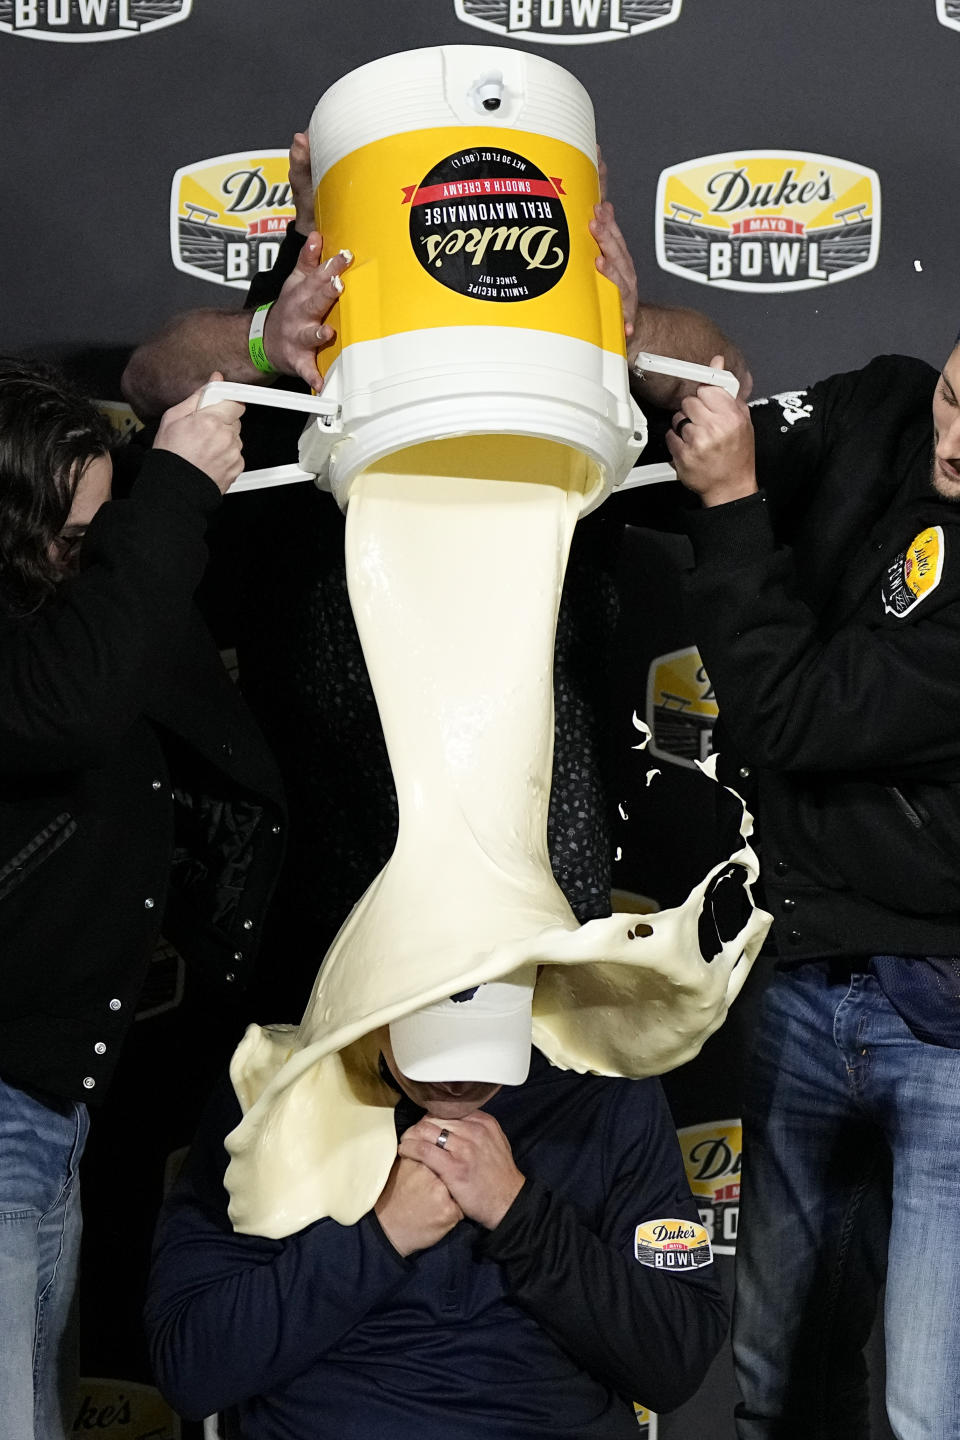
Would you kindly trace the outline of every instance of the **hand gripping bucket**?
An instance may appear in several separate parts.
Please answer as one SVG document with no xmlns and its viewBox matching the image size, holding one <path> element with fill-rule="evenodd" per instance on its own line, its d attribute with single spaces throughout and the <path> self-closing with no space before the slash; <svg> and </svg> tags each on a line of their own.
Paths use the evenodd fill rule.
<svg viewBox="0 0 960 1440">
<path fill-rule="evenodd" d="M 201 405 L 225 398 L 310 414 L 300 442 L 300 462 L 243 474 L 230 492 L 314 479 L 346 508 L 354 478 L 389 459 L 394 472 L 567 477 L 585 495 L 584 514 L 615 489 L 676 478 L 667 463 L 633 468 L 646 442 L 646 422 L 630 395 L 619 292 L 596 268 L 598 249 L 587 228 L 599 195 L 593 108 L 585 88 L 563 68 L 538 56 L 501 47 L 444 46 L 399 53 L 376 60 L 342 77 L 320 98 L 309 126 L 317 220 L 328 255 L 347 248 L 355 254 L 342 295 L 328 317 L 338 336 L 317 358 L 325 382 L 319 396 L 220 381 L 206 386 Z M 681 360 L 642 353 L 642 369 L 738 389 L 734 376 Z"/>
<path fill-rule="evenodd" d="M 503 437 L 502 444 L 483 447 L 495 470 L 499 452 L 513 473 L 518 465 L 586 468 L 586 510 L 593 507 L 627 476 L 646 439 L 642 417 L 630 397 L 619 292 L 596 268 L 597 247 L 587 228 L 599 195 L 593 108 L 584 87 L 560 66 L 534 55 L 498 47 L 444 46 L 386 56 L 349 73 L 328 90 L 314 110 L 310 130 L 317 223 L 328 255 L 343 247 L 355 253 L 343 294 L 329 317 L 338 339 L 320 354 L 324 398 L 340 415 L 312 421 L 301 442 L 300 461 L 345 507 L 353 478 L 387 456 L 441 443 L 450 473 L 459 473 L 456 454 L 482 434 Z M 433 468 L 416 453 L 403 456 L 404 469 Z"/>
</svg>

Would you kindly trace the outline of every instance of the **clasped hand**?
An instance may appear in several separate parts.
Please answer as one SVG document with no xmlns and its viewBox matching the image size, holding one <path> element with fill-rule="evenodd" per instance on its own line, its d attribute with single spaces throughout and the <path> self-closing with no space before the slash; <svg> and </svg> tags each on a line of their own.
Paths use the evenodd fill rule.
<svg viewBox="0 0 960 1440">
<path fill-rule="evenodd" d="M 400 1254 L 407 1255 L 437 1243 L 465 1216 L 490 1230 L 498 1225 L 523 1186 L 524 1177 L 515 1165 L 510 1144 L 495 1118 L 481 1110 L 459 1120 L 426 1116 L 403 1133 L 389 1178 L 374 1208 L 382 1229 Z M 444 1148 L 436 1141 L 444 1129 L 448 1133 Z"/>
</svg>

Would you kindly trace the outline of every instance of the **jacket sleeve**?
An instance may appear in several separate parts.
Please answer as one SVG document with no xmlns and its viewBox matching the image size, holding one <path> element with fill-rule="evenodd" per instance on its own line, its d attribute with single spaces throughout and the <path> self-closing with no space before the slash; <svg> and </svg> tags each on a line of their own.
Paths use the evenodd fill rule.
<svg viewBox="0 0 960 1440">
<path fill-rule="evenodd" d="M 292 220 L 288 225 L 285 237 L 281 244 L 274 264 L 270 270 L 258 273 L 252 281 L 244 302 L 244 309 L 251 310 L 277 299 L 284 283 L 295 267 L 306 238 L 297 231 Z"/>
<path fill-rule="evenodd" d="M 819 464 L 825 447 L 829 419 L 853 384 L 854 376 L 838 376 L 812 387 L 754 400 L 750 405 L 759 474 L 779 509 L 802 507 L 811 497 Z M 676 481 L 615 491 L 611 498 L 616 518 L 622 523 L 669 532 L 684 531 L 688 511 L 699 509 L 699 498 Z M 637 463 L 641 467 L 656 463 L 673 463 L 664 440 L 675 412 L 659 410 L 646 403 L 643 408 L 648 433 L 647 444 Z"/>
<path fill-rule="evenodd" d="M 640 1090 L 626 1089 L 625 1101 L 610 1110 L 603 1140 L 603 1153 L 616 1159 L 605 1182 L 606 1200 L 600 1225 L 588 1226 L 576 1207 L 530 1177 L 500 1224 L 480 1241 L 481 1252 L 502 1265 L 511 1295 L 584 1369 L 626 1398 L 662 1413 L 675 1408 L 695 1393 L 725 1336 L 728 1316 L 712 1262 L 684 1273 L 653 1268 L 637 1259 L 635 1241 L 637 1226 L 665 1219 L 701 1222 L 686 1179 L 677 1137 L 659 1086 L 643 1086 L 646 1107 L 638 1115 Z"/>
<path fill-rule="evenodd" d="M 155 1376 L 166 1398 L 181 1415 L 196 1420 L 282 1386 L 332 1347 L 378 1303 L 405 1282 L 412 1264 L 393 1249 L 372 1213 L 351 1227 L 325 1219 L 282 1241 L 234 1233 L 227 1215 L 227 1198 L 223 1183 L 227 1160 L 222 1138 L 240 1121 L 239 1106 L 226 1081 L 209 1106 L 182 1175 L 164 1206 L 155 1240 L 145 1317 L 146 1332 Z"/>
<path fill-rule="evenodd" d="M 802 389 L 784 392 L 750 402 L 749 408 L 754 431 L 757 472 L 760 481 L 778 510 L 796 507 L 802 509 L 814 493 L 825 456 L 828 452 L 830 430 L 837 414 L 842 411 L 856 385 L 856 375 L 839 375 Z"/>
<path fill-rule="evenodd" d="M 686 598 L 700 653 L 715 689 L 724 725 L 742 758 L 771 770 L 918 773 L 956 778 L 960 755 L 955 659 L 960 647 L 960 556 L 947 552 L 938 593 L 919 606 L 915 619 L 872 625 L 848 622 L 829 634 L 801 596 L 791 549 L 776 545 L 766 496 L 762 493 L 698 512 L 687 518 L 696 560 L 685 584 Z M 879 609 L 880 564 L 875 582 Z"/>
<path fill-rule="evenodd" d="M 128 499 L 108 501 L 96 514 L 84 540 L 80 574 L 62 580 L 54 595 L 31 617 L 6 623 L 0 636 L 0 774 L 20 775 L 95 765 L 143 711 L 157 651 L 175 649 L 176 637 L 186 625 L 207 557 L 205 538 L 208 516 L 220 505 L 220 493 L 208 476 L 171 452 L 149 451 Z"/>
<path fill-rule="evenodd" d="M 857 508 L 864 478 L 875 488 L 878 477 L 871 473 L 872 454 L 867 464 L 862 426 L 871 434 L 882 429 L 882 419 L 888 414 L 891 392 L 911 407 L 920 395 L 926 407 L 937 373 L 924 362 L 906 356 L 881 355 L 859 370 L 838 373 L 802 388 L 785 391 L 749 402 L 753 428 L 758 482 L 767 494 L 777 533 L 791 530 L 821 493 L 832 464 L 843 472 L 838 490 L 836 480 L 827 501 L 843 511 L 849 504 Z"/>
</svg>

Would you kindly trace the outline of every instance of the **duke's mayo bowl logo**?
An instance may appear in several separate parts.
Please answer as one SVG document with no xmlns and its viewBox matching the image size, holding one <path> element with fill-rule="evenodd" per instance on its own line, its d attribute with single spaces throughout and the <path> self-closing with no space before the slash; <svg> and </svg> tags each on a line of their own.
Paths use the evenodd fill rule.
<svg viewBox="0 0 960 1440">
<path fill-rule="evenodd" d="M 653 658 L 648 671 L 646 702 L 646 722 L 651 732 L 650 753 L 668 761 L 691 768 L 708 757 L 712 749 L 713 728 L 719 712 L 713 689 L 696 648 L 688 647 Z"/>
<path fill-rule="evenodd" d="M 580 44 L 627 38 L 675 21 L 680 13 L 682 0 L 455 0 L 456 15 L 464 23 L 500 34 L 541 44 Z"/>
<path fill-rule="evenodd" d="M 663 269 L 701 283 L 739 291 L 780 291 L 809 288 L 848 279 L 876 265 L 880 235 L 880 188 L 878 175 L 871 169 L 831 157 L 792 151 L 759 150 L 751 152 L 729 152 L 688 161 L 661 172 L 657 197 L 657 259 Z"/>
<path fill-rule="evenodd" d="M 181 1433 L 180 1423 L 156 1389 L 140 1383 L 98 1377 L 80 1379 L 78 1389 L 73 1423 L 70 1433 L 76 1435 L 93 1432 L 107 1440 L 112 1436 L 121 1437 L 125 1440 L 179 1440 Z"/>
<path fill-rule="evenodd" d="M 948 27 L 960 30 L 960 0 L 937 0 L 937 13 L 940 23 Z"/>
<path fill-rule="evenodd" d="M 410 208 L 410 239 L 417 259 L 430 276 L 461 295 L 487 301 L 512 302 L 538 297 L 554 287 L 566 270 L 570 249 L 569 230 L 562 199 L 564 193 L 562 177 L 548 177 L 528 160 L 514 152 L 479 148 L 455 152 L 435 165 L 420 182 L 403 188 L 402 203 Z"/>
<path fill-rule="evenodd" d="M 94 402 L 97 408 L 107 419 L 118 436 L 122 438 L 138 430 L 143 428 L 143 424 L 129 405 L 124 402 L 112 400 L 99 399 Z"/>
<path fill-rule="evenodd" d="M 657 1415 L 639 1403 L 633 1401 L 633 1407 L 639 1430 L 639 1440 L 657 1440 Z"/>
<path fill-rule="evenodd" d="M 246 289 L 255 274 L 272 268 L 289 220 L 295 215 L 288 178 L 288 151 L 267 150 L 255 153 L 236 153 L 203 160 L 177 170 L 172 181 L 170 212 L 170 234 L 173 263 L 179 270 L 216 283 Z"/>
<path fill-rule="evenodd" d="M 184 20 L 190 15 L 192 0 L 0 0 L 0 30 L 37 39 L 68 42 L 84 42 L 115 39 L 144 34 Z"/>
<path fill-rule="evenodd" d="M 945 554 L 943 527 L 933 526 L 919 533 L 888 567 L 882 585 L 883 612 L 901 618 L 939 586 Z"/>
<path fill-rule="evenodd" d="M 716 1253 L 731 1255 L 735 1253 L 739 1217 L 742 1129 L 739 1118 L 687 1127 L 678 1131 L 688 1182 L 697 1202 L 701 1220 Z"/>
<path fill-rule="evenodd" d="M 690 1271 L 712 1263 L 712 1252 L 709 1238 L 704 1225 L 683 1218 L 665 1217 L 638 1225 L 635 1230 L 634 1251 L 636 1260 L 646 1267 L 672 1272 Z"/>
</svg>

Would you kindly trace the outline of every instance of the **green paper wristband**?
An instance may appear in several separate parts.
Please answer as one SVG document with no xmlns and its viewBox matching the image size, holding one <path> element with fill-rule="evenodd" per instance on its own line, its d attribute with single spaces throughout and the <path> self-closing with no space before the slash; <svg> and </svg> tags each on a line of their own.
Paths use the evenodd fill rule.
<svg viewBox="0 0 960 1440">
<path fill-rule="evenodd" d="M 250 358 L 260 372 L 274 375 L 279 373 L 271 363 L 266 355 L 262 338 L 267 315 L 274 302 L 271 301 L 260 306 L 255 310 L 251 322 L 248 343 Z"/>
</svg>

